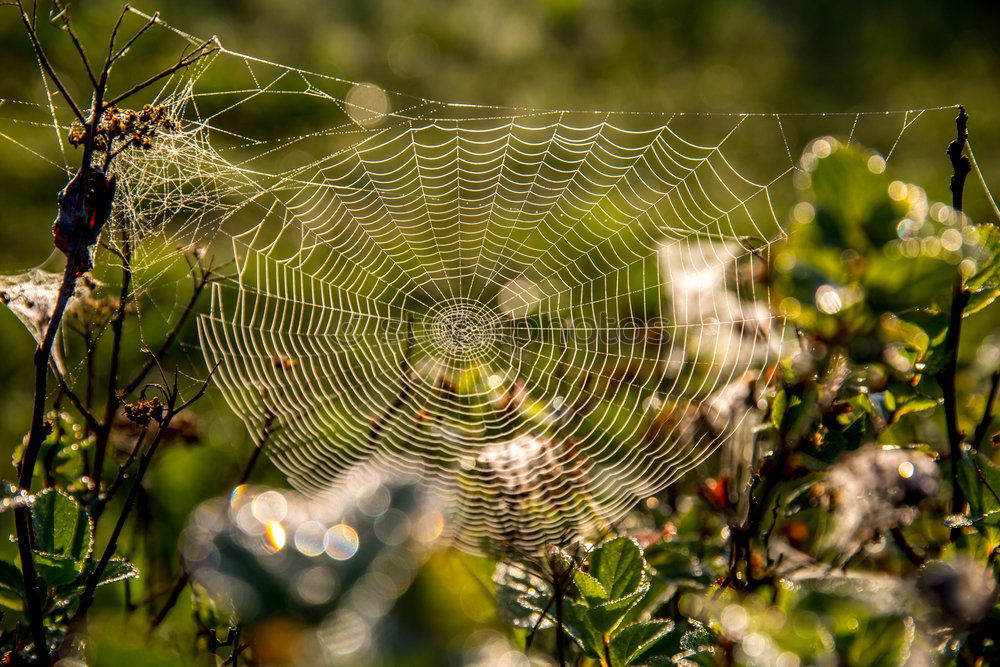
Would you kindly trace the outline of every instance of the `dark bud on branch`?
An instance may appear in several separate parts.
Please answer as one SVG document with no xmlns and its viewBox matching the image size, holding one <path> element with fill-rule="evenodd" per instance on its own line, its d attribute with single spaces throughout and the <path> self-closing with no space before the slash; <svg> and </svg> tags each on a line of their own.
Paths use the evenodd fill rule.
<svg viewBox="0 0 1000 667">
<path fill-rule="evenodd" d="M 103 153 L 109 153 L 129 146 L 146 150 L 152 148 L 152 140 L 162 131 L 172 131 L 177 125 L 171 117 L 168 108 L 163 105 L 145 105 L 140 111 L 112 107 L 105 110 L 94 131 L 93 142 L 94 149 Z M 74 123 L 68 134 L 68 140 L 71 145 L 78 146 L 85 145 L 90 128 L 79 123 Z"/>
<path fill-rule="evenodd" d="M 91 251 L 111 213 L 115 190 L 115 179 L 107 177 L 101 168 L 92 166 L 78 172 L 58 195 L 58 213 L 53 229 L 55 244 L 67 257 L 76 276 L 80 276 L 93 267 Z"/>
<path fill-rule="evenodd" d="M 141 400 L 135 403 L 129 403 L 124 405 L 124 415 L 131 423 L 142 427 L 149 426 L 151 422 L 162 423 L 165 416 L 165 407 L 156 397 L 151 400 Z"/>
</svg>

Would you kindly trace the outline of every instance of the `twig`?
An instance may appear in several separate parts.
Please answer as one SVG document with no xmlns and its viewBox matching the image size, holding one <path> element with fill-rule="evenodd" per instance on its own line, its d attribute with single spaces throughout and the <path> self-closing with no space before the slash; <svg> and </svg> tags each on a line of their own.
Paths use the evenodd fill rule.
<svg viewBox="0 0 1000 667">
<path fill-rule="evenodd" d="M 982 445 L 987 435 L 993 419 L 993 408 L 1000 385 L 1000 370 L 994 372 L 991 378 L 991 386 L 986 401 L 982 417 L 975 430 L 971 444 L 973 448 L 977 448 Z"/>
<path fill-rule="evenodd" d="M 126 460 L 120 467 L 118 473 L 103 495 L 99 497 L 98 501 L 94 506 L 93 514 L 98 515 L 102 513 L 104 508 L 113 498 L 125 480 L 129 469 L 141 450 L 148 432 L 148 425 L 143 427 L 134 445 L 132 450 Z"/>
<path fill-rule="evenodd" d="M 95 76 L 88 57 L 81 42 L 67 19 L 65 25 L 65 29 L 74 45 L 82 62 L 92 85 L 96 88 L 97 84 L 97 80 Z"/>
<path fill-rule="evenodd" d="M 122 390 L 123 395 L 129 395 L 142 383 L 155 364 L 157 359 L 163 359 L 167 352 L 173 344 L 192 313 L 202 292 L 211 280 L 213 273 L 212 267 L 202 268 L 200 276 L 196 278 L 193 293 L 181 314 L 156 351 L 151 353 L 147 360 L 139 371 L 127 385 Z"/>
<path fill-rule="evenodd" d="M 952 296 L 948 328 L 944 344 L 948 357 L 937 379 L 943 393 L 946 426 L 951 464 L 952 501 L 951 513 L 961 513 L 965 500 L 958 478 L 958 467 L 961 456 L 962 434 L 958 426 L 958 410 L 956 388 L 956 379 L 959 347 L 964 309 L 970 296 L 965 290 L 961 272 L 956 271 L 952 287 Z M 957 135 L 946 150 L 953 169 L 950 185 L 953 207 L 962 221 L 963 190 L 966 178 L 971 170 L 970 161 L 963 154 L 968 135 L 967 126 L 968 117 L 963 106 L 959 108 L 959 113 L 956 119 Z M 952 529 L 953 537 L 957 529 Z"/>
<path fill-rule="evenodd" d="M 71 625 L 84 618 L 94 600 L 94 593 L 106 568 L 117 548 L 118 540 L 138 495 L 145 473 L 166 433 L 170 423 L 177 415 L 202 397 L 210 384 L 212 373 L 205 381 L 200 389 L 191 399 L 177 407 L 177 377 L 176 372 L 171 390 L 166 413 L 153 440 L 141 456 L 136 474 L 135 479 L 100 560 L 86 582 L 79 606 L 72 620 Z"/>
<path fill-rule="evenodd" d="M 109 65 L 113 64 L 124 55 L 127 50 L 149 29 L 159 21 L 159 12 L 156 12 L 116 53 L 112 56 L 109 49 L 109 57 L 108 59 Z M 114 39 L 112 39 L 111 46 L 114 47 Z M 126 10 L 129 8 L 126 5 Z"/>
<path fill-rule="evenodd" d="M 131 246 L 127 231 L 125 231 L 122 254 L 123 261 L 122 280 L 117 311 L 112 323 L 112 333 L 113 337 L 107 384 L 107 394 L 103 421 L 96 437 L 93 479 L 95 498 L 100 497 L 103 470 L 109 438 L 121 400 L 117 390 L 118 384 L 118 371 L 121 353 L 122 337 L 132 275 L 131 266 Z"/>
<path fill-rule="evenodd" d="M 81 110 L 54 70 L 39 41 L 34 23 L 28 16 L 23 7 L 21 0 L 16 0 L 21 19 L 30 39 L 36 55 L 45 72 L 46 72 L 77 117 L 80 122 L 86 124 L 86 120 Z"/>
<path fill-rule="evenodd" d="M 115 106 L 129 97 L 140 92 L 162 79 L 188 67 L 204 57 L 218 51 L 218 47 L 208 48 L 212 40 L 206 40 L 190 54 L 182 57 L 173 65 L 165 69 L 106 102 L 105 107 L 111 107 Z"/>
<path fill-rule="evenodd" d="M 68 398 L 75 408 L 82 416 L 91 430 L 96 430 L 100 428 L 100 423 L 94 415 L 89 411 L 84 403 L 77 394 L 73 391 L 64 375 L 56 368 L 54 363 L 50 363 L 51 369 L 60 384 L 60 390 L 64 396 Z"/>
</svg>

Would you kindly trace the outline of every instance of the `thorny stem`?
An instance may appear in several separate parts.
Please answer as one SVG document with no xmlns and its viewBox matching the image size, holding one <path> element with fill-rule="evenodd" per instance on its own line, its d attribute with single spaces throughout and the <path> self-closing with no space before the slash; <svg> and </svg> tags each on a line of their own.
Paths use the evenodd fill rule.
<svg viewBox="0 0 1000 667">
<path fill-rule="evenodd" d="M 944 344 L 948 357 L 937 379 L 943 393 L 946 427 L 951 465 L 952 500 L 951 513 L 961 513 L 965 502 L 964 495 L 959 484 L 958 473 L 963 435 L 959 429 L 956 387 L 956 375 L 963 314 L 970 294 L 965 290 L 961 273 L 956 271 L 952 287 L 952 297 L 948 328 Z M 967 127 L 968 117 L 964 108 L 960 106 L 956 122 L 957 135 L 946 150 L 953 169 L 950 185 L 953 207 L 959 217 L 959 225 L 963 219 L 962 212 L 965 179 L 972 169 L 969 160 L 963 153 L 968 136 Z"/>
</svg>

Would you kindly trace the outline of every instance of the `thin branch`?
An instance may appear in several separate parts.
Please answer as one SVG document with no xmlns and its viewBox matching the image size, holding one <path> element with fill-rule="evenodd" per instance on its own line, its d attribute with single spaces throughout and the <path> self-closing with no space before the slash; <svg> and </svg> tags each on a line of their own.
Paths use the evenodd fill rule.
<svg viewBox="0 0 1000 667">
<path fill-rule="evenodd" d="M 982 445 L 987 435 L 993 419 L 993 408 L 1000 386 L 1000 370 L 994 372 L 991 378 L 991 386 L 986 401 L 982 417 L 975 430 L 971 443 L 974 449 Z"/>
<path fill-rule="evenodd" d="M 90 429 L 95 431 L 101 427 L 100 423 L 94 415 L 89 411 L 84 403 L 77 394 L 73 391 L 64 375 L 60 372 L 54 363 L 50 363 L 52 371 L 59 383 L 62 394 L 66 396 L 84 419 Z"/>
<path fill-rule="evenodd" d="M 124 55 L 131 46 L 147 31 L 159 21 L 159 12 L 156 12 L 116 53 L 112 56 L 109 50 L 109 66 L 113 64 Z"/>
<path fill-rule="evenodd" d="M 118 371 L 121 353 L 122 337 L 132 275 L 130 263 L 131 257 L 130 239 L 125 231 L 122 255 L 123 263 L 123 274 L 118 306 L 112 325 L 113 338 L 107 383 L 107 390 L 105 410 L 101 427 L 97 432 L 93 476 L 95 497 L 99 497 L 101 492 L 100 488 L 108 441 L 121 400 L 117 391 L 118 385 Z"/>
<path fill-rule="evenodd" d="M 18 472 L 18 486 L 23 489 L 30 490 L 34 469 L 41 446 L 46 436 L 44 414 L 47 391 L 47 374 L 55 338 L 67 306 L 76 286 L 76 261 L 68 259 L 57 301 L 43 339 L 34 355 L 35 374 L 34 397 L 30 432 Z M 30 508 L 24 505 L 15 509 L 15 524 L 26 600 L 27 614 L 35 648 L 36 657 L 40 664 L 49 665 L 50 659 L 43 620 L 42 603 L 42 592 L 39 587 L 33 559 L 33 538 Z"/>
<path fill-rule="evenodd" d="M 181 405 L 177 412 L 185 409 L 200 399 L 204 394 L 209 386 L 210 386 L 211 380 L 221 363 L 219 361 L 212 369 L 200 388 L 193 397 Z M 175 380 L 174 390 L 176 393 L 176 382 Z"/>
<path fill-rule="evenodd" d="M 86 124 L 86 120 L 80 108 L 70 94 L 54 70 L 39 41 L 33 21 L 29 18 L 24 9 L 21 0 L 16 0 L 21 19 L 25 27 L 39 62 L 77 117 L 80 122 Z"/>
<path fill-rule="evenodd" d="M 81 42 L 76 34 L 67 18 L 65 25 L 66 32 L 68 33 L 80 57 L 92 85 L 95 89 L 98 83 L 85 50 Z"/>
<path fill-rule="evenodd" d="M 108 43 L 108 50 L 103 70 L 110 70 L 110 65 L 114 60 L 113 55 L 118 33 L 125 17 L 131 9 L 131 4 L 125 4 L 122 9 L 111 32 Z"/>
<path fill-rule="evenodd" d="M 173 65 L 163 70 L 157 74 L 136 85 L 117 96 L 106 102 L 104 106 L 109 107 L 115 106 L 129 97 L 144 90 L 158 81 L 180 70 L 188 67 L 204 57 L 218 51 L 218 47 L 208 48 L 212 40 L 207 40 L 197 47 L 190 55 L 184 56 Z"/>
<path fill-rule="evenodd" d="M 96 588 L 110 560 L 117 548 L 117 543 L 122 530 L 134 504 L 145 473 L 151 460 L 164 436 L 170 421 L 176 413 L 171 409 L 168 413 L 154 439 L 141 457 L 135 480 L 116 523 L 100 560 L 94 570 L 87 579 L 79 606 L 70 625 L 75 625 L 77 621 L 83 619 L 93 602 Z"/>
<path fill-rule="evenodd" d="M 177 402 L 179 395 L 177 389 L 179 375 L 176 371 L 168 400 L 166 413 L 153 440 L 140 457 L 135 479 L 100 560 L 94 570 L 88 578 L 81 599 L 80 604 L 70 625 L 84 618 L 93 602 L 96 589 L 106 568 L 117 548 L 117 543 L 129 515 L 134 505 L 144 477 L 152 460 L 168 429 L 170 423 L 176 416 L 202 397 L 210 384 L 211 374 L 192 398 L 179 406 Z"/>
<path fill-rule="evenodd" d="M 173 344 L 192 313 L 201 294 L 210 281 L 213 270 L 209 267 L 203 270 L 200 277 L 196 279 L 195 286 L 193 292 L 180 316 L 155 352 L 151 352 L 149 357 L 140 370 L 122 390 L 124 395 L 129 395 L 143 382 L 156 363 L 156 359 L 162 359 Z"/>
<path fill-rule="evenodd" d="M 956 388 L 957 365 L 964 309 L 968 302 L 969 294 L 965 289 L 961 273 L 956 270 L 952 288 L 952 296 L 948 327 L 944 344 L 948 356 L 937 379 L 943 393 L 946 429 L 949 447 L 951 466 L 952 497 L 951 512 L 956 514 L 962 512 L 965 501 L 958 479 L 958 471 L 963 435 L 958 426 L 958 406 Z M 961 216 L 965 179 L 972 169 L 969 160 L 963 153 L 968 136 L 967 127 L 968 117 L 963 107 L 959 107 L 959 113 L 956 119 L 956 139 L 952 141 L 947 150 L 953 171 L 950 183 L 953 209 Z M 957 529 L 952 530 L 953 538 L 957 533 Z"/>
<path fill-rule="evenodd" d="M 142 428 L 142 429 L 129 455 L 126 460 L 119 468 L 118 474 L 108 487 L 106 492 L 101 497 L 98 506 L 103 509 L 112 499 L 126 479 L 129 468 L 130 469 L 138 454 L 141 450 L 148 432 L 148 424 Z"/>
</svg>

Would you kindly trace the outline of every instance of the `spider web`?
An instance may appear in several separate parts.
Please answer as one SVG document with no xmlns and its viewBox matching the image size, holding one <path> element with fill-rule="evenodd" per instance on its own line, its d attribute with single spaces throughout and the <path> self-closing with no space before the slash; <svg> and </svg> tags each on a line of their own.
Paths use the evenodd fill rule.
<svg viewBox="0 0 1000 667">
<path fill-rule="evenodd" d="M 522 109 L 436 102 L 221 50 L 169 80 L 155 99 L 180 120 L 180 129 L 157 140 L 152 150 L 119 155 L 116 219 L 140 242 L 136 263 L 140 291 L 170 273 L 179 247 L 206 246 L 233 259 L 233 275 L 212 286 L 210 309 L 197 321 L 202 353 L 228 403 L 255 435 L 269 434 L 268 453 L 293 486 L 307 492 L 323 491 L 360 464 L 418 475 L 455 504 L 449 530 L 459 546 L 475 553 L 501 543 L 529 550 L 555 538 L 604 527 L 696 466 L 739 428 L 747 412 L 728 414 L 718 400 L 733 385 L 761 380 L 789 338 L 759 272 L 767 265 L 771 246 L 782 238 L 794 180 L 805 172 L 792 155 L 809 148 L 800 137 L 834 132 L 849 142 L 869 128 L 888 160 L 908 127 L 932 110 L 847 114 L 672 114 Z M 63 137 L 65 126 L 50 95 L 51 128 Z M 185 42 L 201 42 L 165 24 L 161 28 Z"/>
</svg>

